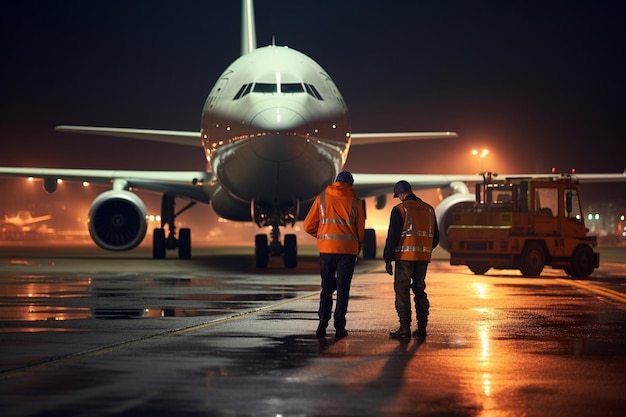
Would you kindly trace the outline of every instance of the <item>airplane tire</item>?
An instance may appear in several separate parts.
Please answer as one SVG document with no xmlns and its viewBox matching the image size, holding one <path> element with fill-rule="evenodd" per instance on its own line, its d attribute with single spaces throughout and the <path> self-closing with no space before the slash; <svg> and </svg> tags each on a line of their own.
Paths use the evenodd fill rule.
<svg viewBox="0 0 626 417">
<path fill-rule="evenodd" d="M 166 255 L 166 247 L 165 230 L 162 228 L 155 228 L 153 232 L 153 259 L 164 259 Z"/>
<path fill-rule="evenodd" d="M 255 237 L 255 248 L 256 268 L 266 268 L 268 264 L 269 257 L 269 253 L 268 240 L 267 235 L 263 234 L 257 234 Z"/>
<path fill-rule="evenodd" d="M 297 265 L 297 238 L 295 234 L 285 234 L 283 253 L 284 264 L 286 268 L 295 268 Z"/>
<path fill-rule="evenodd" d="M 178 242 L 179 258 L 182 259 L 191 259 L 191 233 L 189 228 L 181 228 L 179 231 L 179 238 Z"/>
<path fill-rule="evenodd" d="M 376 235 L 374 229 L 366 229 L 364 236 L 363 249 L 362 247 L 363 255 L 364 259 L 375 259 L 377 250 L 376 245 Z"/>
</svg>

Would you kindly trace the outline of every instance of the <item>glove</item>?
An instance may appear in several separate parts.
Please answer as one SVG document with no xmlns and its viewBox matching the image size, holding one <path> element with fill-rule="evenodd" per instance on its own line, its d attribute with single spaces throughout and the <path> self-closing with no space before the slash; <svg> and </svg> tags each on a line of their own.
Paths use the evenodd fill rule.
<svg viewBox="0 0 626 417">
<path fill-rule="evenodd" d="M 389 262 L 385 264 L 385 268 L 386 272 L 390 275 L 393 275 L 393 268 L 391 263 Z"/>
</svg>

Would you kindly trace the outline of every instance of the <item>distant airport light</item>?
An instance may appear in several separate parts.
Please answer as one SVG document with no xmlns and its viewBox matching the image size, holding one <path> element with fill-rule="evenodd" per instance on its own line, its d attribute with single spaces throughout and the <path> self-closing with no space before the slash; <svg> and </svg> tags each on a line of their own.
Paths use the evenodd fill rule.
<svg viewBox="0 0 626 417">
<path fill-rule="evenodd" d="M 473 149 L 472 151 L 472 155 L 476 156 L 480 156 L 480 158 L 485 158 L 488 154 L 489 153 L 488 149 L 483 149 L 481 153 L 479 155 L 479 151 L 477 149 Z"/>
<path fill-rule="evenodd" d="M 483 172 L 483 161 L 489 153 L 488 149 L 484 148 L 483 150 L 479 152 L 478 149 L 473 149 L 470 153 L 474 156 L 478 156 L 480 158 L 479 161 L 479 172 Z"/>
</svg>

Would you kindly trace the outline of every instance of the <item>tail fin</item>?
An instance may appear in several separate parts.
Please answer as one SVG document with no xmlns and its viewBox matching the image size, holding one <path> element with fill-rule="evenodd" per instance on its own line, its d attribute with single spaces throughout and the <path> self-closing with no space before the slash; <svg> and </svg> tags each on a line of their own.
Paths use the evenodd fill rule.
<svg viewBox="0 0 626 417">
<path fill-rule="evenodd" d="M 244 55 L 256 49 L 256 35 L 253 0 L 242 0 L 242 27 L 241 50 L 241 55 Z"/>
</svg>

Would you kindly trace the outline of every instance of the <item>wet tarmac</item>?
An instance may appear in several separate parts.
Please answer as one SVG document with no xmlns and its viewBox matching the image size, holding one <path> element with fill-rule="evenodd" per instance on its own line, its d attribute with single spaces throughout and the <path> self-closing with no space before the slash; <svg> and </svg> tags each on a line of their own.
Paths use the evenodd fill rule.
<svg viewBox="0 0 626 417">
<path fill-rule="evenodd" d="M 432 309 L 426 342 L 391 340 L 387 333 L 397 327 L 391 277 L 385 274 L 382 261 L 358 261 L 348 314 L 348 337 L 336 341 L 332 329 L 324 340 L 315 338 L 319 284 L 317 256 L 313 248 L 302 248 L 298 269 L 285 271 L 279 259 L 271 259 L 268 270 L 257 271 L 249 248 L 204 248 L 195 251 L 193 260 L 152 260 L 148 249 L 123 254 L 103 252 L 93 247 L 0 247 L 0 404 L 3 416 L 481 416 L 623 416 L 626 405 L 623 389 L 626 377 L 626 248 L 608 249 L 602 253 L 602 266 L 588 280 L 572 280 L 549 268 L 541 278 L 526 279 L 514 271 L 499 271 L 476 277 L 464 267 L 452 267 L 444 258 L 432 262 L 427 282 Z"/>
</svg>

